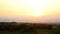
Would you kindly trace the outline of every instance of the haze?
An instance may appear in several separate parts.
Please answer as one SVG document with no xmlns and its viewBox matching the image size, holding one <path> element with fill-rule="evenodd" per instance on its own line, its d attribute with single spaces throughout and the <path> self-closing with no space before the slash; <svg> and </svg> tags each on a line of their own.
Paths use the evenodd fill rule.
<svg viewBox="0 0 60 34">
<path fill-rule="evenodd" d="M 0 0 L 0 22 L 4 22 L 9 21 L 7 22 L 11 21 L 22 22 L 60 22 L 60 0 Z"/>
</svg>

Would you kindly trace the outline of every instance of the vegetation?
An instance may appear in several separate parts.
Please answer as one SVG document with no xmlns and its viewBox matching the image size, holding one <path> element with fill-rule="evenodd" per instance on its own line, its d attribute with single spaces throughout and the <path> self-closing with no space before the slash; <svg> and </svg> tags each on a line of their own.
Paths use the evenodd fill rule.
<svg viewBox="0 0 60 34">
<path fill-rule="evenodd" d="M 46 24 L 34 23 L 22 23 L 10 22 L 0 22 L 0 34 L 55 34 L 60 33 L 60 28 L 59 30 L 60 26 L 58 25 L 50 24 Z"/>
</svg>

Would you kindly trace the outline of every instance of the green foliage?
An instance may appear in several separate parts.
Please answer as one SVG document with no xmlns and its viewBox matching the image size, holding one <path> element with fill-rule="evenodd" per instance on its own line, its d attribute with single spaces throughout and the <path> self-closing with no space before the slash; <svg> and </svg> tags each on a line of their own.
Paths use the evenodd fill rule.
<svg viewBox="0 0 60 34">
<path fill-rule="evenodd" d="M 7 21 L 7 23 L 3 22 L 4 23 L 0 23 L 0 34 L 56 34 L 60 33 L 60 28 L 58 28 L 54 29 L 53 26 L 53 25 L 40 24 L 36 24 L 26 23 L 18 23 L 18 24 L 15 22 L 8 23 Z"/>
<path fill-rule="evenodd" d="M 52 34 L 60 34 L 60 28 L 56 28 L 58 29 L 54 29 L 49 32 Z"/>
</svg>

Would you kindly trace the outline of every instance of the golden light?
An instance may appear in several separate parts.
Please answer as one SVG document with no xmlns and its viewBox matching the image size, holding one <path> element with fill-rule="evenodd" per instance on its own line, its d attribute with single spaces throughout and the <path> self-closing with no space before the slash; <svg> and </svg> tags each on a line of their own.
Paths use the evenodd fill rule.
<svg viewBox="0 0 60 34">
<path fill-rule="evenodd" d="M 38 9 L 33 9 L 32 13 L 33 11 L 33 16 L 41 16 L 41 11 Z"/>
<path fill-rule="evenodd" d="M 60 0 L 0 0 L 0 10 L 1 8 L 0 12 L 0 16 L 2 13 L 3 17 L 5 13 L 7 15 L 11 16 L 9 15 L 14 16 L 12 15 L 17 16 L 29 16 L 33 17 L 38 16 L 44 16 L 54 14 L 56 10 L 57 15 L 59 12 L 60 14 L 60 9 L 59 11 L 60 5 L 60 1 L 59 3 Z M 3 12 L 4 12 L 4 13 L 3 14 Z"/>
</svg>

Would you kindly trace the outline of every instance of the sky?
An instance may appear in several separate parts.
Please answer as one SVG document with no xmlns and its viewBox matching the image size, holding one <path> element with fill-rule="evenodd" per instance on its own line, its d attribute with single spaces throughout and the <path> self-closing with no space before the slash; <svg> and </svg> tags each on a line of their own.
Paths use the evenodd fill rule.
<svg viewBox="0 0 60 34">
<path fill-rule="evenodd" d="M 60 22 L 60 0 L 0 0 L 0 22 L 6 22 L 7 20 L 7 22 L 11 21 L 22 22 Z"/>
</svg>

